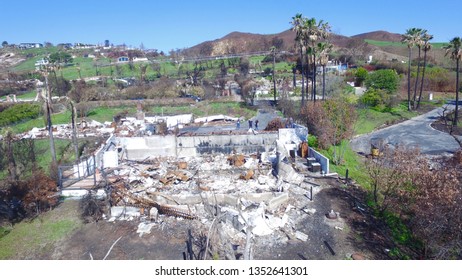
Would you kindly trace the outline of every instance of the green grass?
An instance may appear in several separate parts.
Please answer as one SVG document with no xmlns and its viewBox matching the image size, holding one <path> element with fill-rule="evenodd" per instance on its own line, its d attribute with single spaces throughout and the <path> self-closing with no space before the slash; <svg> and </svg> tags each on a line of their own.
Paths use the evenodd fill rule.
<svg viewBox="0 0 462 280">
<path fill-rule="evenodd" d="M 35 145 L 37 156 L 37 160 L 38 166 L 48 173 L 49 165 L 51 161 L 50 143 L 48 139 L 39 139 L 35 141 Z M 57 156 L 57 161 L 65 163 L 72 162 L 75 158 L 73 147 L 71 147 L 71 140 L 65 139 L 54 139 L 56 152 Z"/>
<path fill-rule="evenodd" d="M 367 39 L 365 39 L 366 42 L 372 45 L 373 45 L 381 47 L 395 46 L 396 47 L 406 47 L 407 49 L 407 45 L 403 43 L 399 42 L 386 41 L 382 41 Z M 448 45 L 448 43 L 442 42 L 435 42 L 430 44 L 434 47 L 432 48 L 440 48 L 444 47 Z"/>
<path fill-rule="evenodd" d="M 45 122 L 43 116 L 42 116 L 35 119 L 29 120 L 25 122 L 21 123 L 11 126 L 13 132 L 17 133 L 21 133 L 26 132 L 30 130 L 35 127 L 40 128 L 46 127 L 45 126 Z M 70 122 L 71 118 L 71 113 L 68 111 L 65 112 L 52 115 L 52 121 L 53 125 L 60 124 L 66 124 Z"/>
<path fill-rule="evenodd" d="M 50 143 L 48 138 L 44 139 L 38 139 L 34 140 L 36 159 L 38 167 L 48 174 L 51 161 Z M 71 145 L 71 140 L 65 139 L 54 139 L 57 158 L 58 162 L 63 163 L 67 163 L 75 161 L 75 156 L 73 148 Z M 0 170 L 0 180 L 6 178 L 8 174 L 6 167 L 2 170 Z M 26 170 L 20 175 L 26 177 L 30 175 L 31 170 Z M 78 144 L 82 145 L 84 144 L 81 139 Z"/>
<path fill-rule="evenodd" d="M 346 171 L 348 168 L 349 177 L 356 181 L 357 183 L 366 189 L 370 188 L 369 187 L 369 181 L 368 176 L 365 171 L 365 167 L 363 162 L 360 156 L 355 152 L 351 148 L 348 141 L 342 141 L 341 145 L 337 146 L 332 146 L 327 150 L 321 150 L 320 152 L 324 155 L 329 158 L 330 162 L 330 171 L 337 173 L 341 176 L 346 177 Z M 344 154 L 342 162 L 340 164 L 336 165 L 333 160 L 334 156 L 334 152 L 335 148 L 339 154 L 342 149 L 344 149 Z"/>
<path fill-rule="evenodd" d="M 33 91 L 30 91 L 20 94 L 17 95 L 17 99 L 23 100 L 28 99 L 28 100 L 33 99 L 35 98 L 37 93 L 36 90 L 31 90 Z"/>
<path fill-rule="evenodd" d="M 134 106 L 130 107 L 100 107 L 93 109 L 89 111 L 87 117 L 96 121 L 101 122 L 109 121 L 113 122 L 113 116 L 126 110 L 129 114 L 133 114 L 136 112 L 136 108 L 137 107 Z"/>
<path fill-rule="evenodd" d="M 382 41 L 375 40 L 365 39 L 366 42 L 372 45 L 378 46 L 381 47 L 390 46 L 394 46 L 407 47 L 406 44 L 404 44 L 400 42 Z"/>
<path fill-rule="evenodd" d="M 8 233 L 2 237 L 0 235 L 0 259 L 28 259 L 33 254 L 37 252 L 51 254 L 54 249 L 53 245 L 76 230 L 82 225 L 77 212 L 77 208 L 78 202 L 74 201 L 65 201 L 56 209 L 40 215 L 39 217 L 31 221 L 23 221 L 14 225 L 12 229 L 8 229 Z"/>
<path fill-rule="evenodd" d="M 34 57 L 29 59 L 28 59 L 17 65 L 12 69 L 16 72 L 34 71 L 35 69 L 35 64 L 37 60 L 42 59 L 38 57 Z"/>
<path fill-rule="evenodd" d="M 128 63 L 118 64 L 108 58 L 100 58 L 96 60 L 92 58 L 86 58 L 81 56 L 77 56 L 70 65 L 64 67 L 58 70 L 57 74 L 63 76 L 66 80 L 71 80 L 80 78 L 77 68 L 80 67 L 80 74 L 82 78 L 98 76 L 96 74 L 96 64 L 100 76 L 113 77 L 140 77 L 140 64 L 148 64 L 151 62 L 142 62 L 134 63 L 135 69 L 131 70 Z M 22 55 L 29 54 L 35 55 L 28 59 L 17 65 L 13 69 L 14 71 L 21 72 L 34 71 L 36 61 L 57 50 L 56 48 L 51 48 L 47 49 L 36 49 L 24 51 Z M 194 63 L 184 63 L 178 64 L 167 61 L 160 62 L 160 71 L 161 75 L 172 77 L 177 77 L 180 66 L 184 72 L 194 69 Z M 219 73 L 221 64 L 224 60 L 216 60 L 202 64 L 212 66 L 211 70 L 207 68 L 204 72 L 205 78 L 213 78 Z M 275 64 L 276 71 L 281 72 L 291 71 L 290 65 L 286 62 L 280 62 Z M 265 56 L 254 56 L 249 58 L 252 67 L 262 61 Z M 154 77 L 158 74 L 149 65 L 146 70 L 146 77 Z M 273 67 L 271 63 L 262 64 L 262 69 L 269 67 Z M 229 68 L 227 73 L 232 73 L 233 69 Z M 122 69 L 118 74 L 116 68 Z M 230 67 L 225 59 L 225 64 Z M 114 64 L 111 66 L 111 61 Z"/>
<path fill-rule="evenodd" d="M 355 134 L 363 134 L 368 133 L 373 131 L 379 127 L 385 124 L 390 124 L 395 121 L 402 119 L 409 119 L 418 115 L 418 113 L 414 112 L 408 112 L 405 105 L 401 105 L 397 106 L 386 112 L 377 111 L 369 108 L 367 109 L 358 109 L 358 119 L 355 125 Z"/>
<path fill-rule="evenodd" d="M 162 115 L 188 114 L 192 113 L 194 117 L 201 117 L 213 115 L 223 114 L 238 117 L 243 117 L 246 119 L 250 118 L 256 115 L 256 108 L 249 107 L 240 102 L 211 102 L 205 101 L 186 106 L 151 106 L 144 108 L 145 112 L 149 114 Z M 126 107 L 100 107 L 90 110 L 87 117 L 100 122 L 111 121 L 113 120 L 113 116 L 124 111 L 128 111 L 128 114 L 133 116 L 136 112 L 136 106 Z"/>
</svg>

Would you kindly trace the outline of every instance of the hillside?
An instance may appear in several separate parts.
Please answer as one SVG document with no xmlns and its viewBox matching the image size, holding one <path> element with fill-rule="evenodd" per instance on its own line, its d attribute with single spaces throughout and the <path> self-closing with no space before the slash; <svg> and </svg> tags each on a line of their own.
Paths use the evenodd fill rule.
<svg viewBox="0 0 462 280">
<path fill-rule="evenodd" d="M 386 32 L 388 31 L 372 31 L 374 32 L 369 32 L 351 36 L 351 38 L 359 38 L 365 40 L 385 41 L 392 42 L 401 42 L 402 36 L 401 34 Z"/>
<path fill-rule="evenodd" d="M 182 51 L 185 56 L 217 56 L 229 54 L 249 53 L 267 51 L 276 43 L 280 44 L 279 50 L 295 52 L 295 33 L 289 29 L 276 34 L 260 34 L 237 32 L 232 32 L 221 38 L 214 40 L 204 42 Z M 342 49 L 359 48 L 358 40 L 366 41 L 365 45 L 361 48 L 369 55 L 373 55 L 374 59 L 382 59 L 386 60 L 397 59 L 401 61 L 406 59 L 405 53 L 406 49 L 402 47 L 392 48 L 385 46 L 380 46 L 366 42 L 368 41 L 385 41 L 399 44 L 401 34 L 396 34 L 383 31 L 374 31 L 357 35 L 350 37 L 331 33 L 329 40 L 334 45 L 334 49 Z"/>
</svg>

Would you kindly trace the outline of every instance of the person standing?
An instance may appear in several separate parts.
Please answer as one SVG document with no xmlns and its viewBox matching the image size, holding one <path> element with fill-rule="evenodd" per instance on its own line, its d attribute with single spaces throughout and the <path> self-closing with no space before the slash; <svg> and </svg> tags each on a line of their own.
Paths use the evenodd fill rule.
<svg viewBox="0 0 462 280">
<path fill-rule="evenodd" d="M 255 120 L 255 130 L 258 130 L 258 125 L 259 121 L 257 120 Z"/>
<path fill-rule="evenodd" d="M 240 119 L 238 119 L 236 125 L 236 129 L 239 130 L 240 128 Z"/>
<path fill-rule="evenodd" d="M 249 119 L 248 121 L 249 129 L 252 129 L 252 124 L 253 124 L 252 120 Z"/>
</svg>

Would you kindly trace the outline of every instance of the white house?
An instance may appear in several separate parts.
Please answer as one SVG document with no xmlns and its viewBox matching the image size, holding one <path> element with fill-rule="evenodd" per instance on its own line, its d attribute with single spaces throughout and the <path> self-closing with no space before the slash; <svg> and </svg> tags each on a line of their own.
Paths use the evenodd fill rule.
<svg viewBox="0 0 462 280">
<path fill-rule="evenodd" d="M 37 60 L 35 64 L 35 66 L 36 70 L 40 70 L 40 68 L 49 64 L 49 61 L 47 59 L 43 58 L 41 60 Z"/>
</svg>

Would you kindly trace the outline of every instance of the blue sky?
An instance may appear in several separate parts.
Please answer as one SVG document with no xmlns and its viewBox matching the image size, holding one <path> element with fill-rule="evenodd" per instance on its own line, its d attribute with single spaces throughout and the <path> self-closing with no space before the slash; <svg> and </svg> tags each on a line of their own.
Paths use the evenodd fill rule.
<svg viewBox="0 0 462 280">
<path fill-rule="evenodd" d="M 383 30 L 395 33 L 403 33 L 410 27 L 424 28 L 434 35 L 434 42 L 443 42 L 457 36 L 462 37 L 462 1 L 458 0 L 399 1 L 395 0 L 381 1 L 355 1 L 265 0 L 228 0 L 147 1 L 132 0 L 118 1 L 97 0 L 91 1 L 82 0 L 78 1 L 37 1 L 23 0 L 21 1 L 3 1 L 0 12 L 0 40 L 12 43 L 49 41 L 55 44 L 68 42 L 103 43 L 107 38 L 112 43 L 139 47 L 142 43 L 147 48 L 155 48 L 167 52 L 172 49 L 190 47 L 205 41 L 217 39 L 235 31 L 265 34 L 279 33 L 290 28 L 290 21 L 297 12 L 307 17 L 313 17 L 329 22 L 334 32 L 343 35 L 349 36 L 372 31 Z"/>
</svg>

